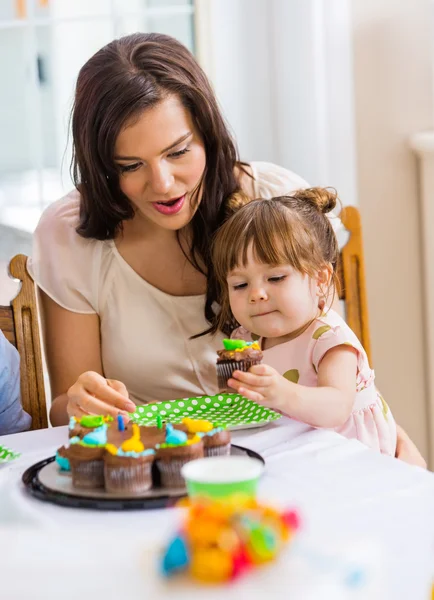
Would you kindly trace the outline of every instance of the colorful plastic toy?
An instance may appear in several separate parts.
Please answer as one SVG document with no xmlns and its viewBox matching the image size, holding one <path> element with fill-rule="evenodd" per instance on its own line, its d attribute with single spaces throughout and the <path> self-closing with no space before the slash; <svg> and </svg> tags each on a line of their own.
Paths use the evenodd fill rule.
<svg viewBox="0 0 434 600">
<path fill-rule="evenodd" d="M 189 505 L 187 517 L 182 528 L 169 543 L 162 560 L 161 567 L 164 576 L 170 576 L 182 572 L 186 573 L 196 580 L 208 583 L 221 583 L 233 580 L 255 567 L 273 560 L 299 527 L 299 517 L 295 511 L 280 512 L 268 506 L 259 504 L 256 500 L 238 498 L 228 501 L 195 502 Z"/>
</svg>

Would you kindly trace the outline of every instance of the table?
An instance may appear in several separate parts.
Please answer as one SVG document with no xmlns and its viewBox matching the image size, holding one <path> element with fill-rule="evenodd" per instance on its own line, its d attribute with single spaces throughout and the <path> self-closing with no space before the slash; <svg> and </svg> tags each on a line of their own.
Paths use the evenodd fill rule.
<svg viewBox="0 0 434 600">
<path fill-rule="evenodd" d="M 389 457 L 379 455 L 356 441 L 350 441 L 331 431 L 314 429 L 284 417 L 266 427 L 234 432 L 232 441 L 261 453 L 266 461 L 266 470 L 260 484 L 260 498 L 284 506 L 298 507 L 302 514 L 304 539 L 322 547 L 366 543 L 381 555 L 385 591 L 381 599 L 406 600 L 426 600 L 433 570 L 434 522 L 434 474 Z M 175 509 L 125 512 L 104 512 L 66 508 L 39 501 L 27 495 L 21 484 L 21 475 L 28 466 L 51 455 L 67 439 L 67 427 L 61 427 L 0 437 L 0 443 L 22 453 L 21 458 L 0 468 L 0 537 L 3 548 L 12 544 L 17 554 L 25 554 L 32 547 L 32 567 L 42 569 L 44 564 L 37 549 L 56 539 L 62 554 L 67 553 L 80 538 L 83 542 L 83 557 L 89 549 L 99 549 L 112 540 L 115 552 L 123 553 L 117 542 L 128 540 L 131 548 L 146 540 L 150 549 L 155 544 L 162 545 L 179 520 L 179 511 Z M 0 574 L 7 569 L 10 577 L 15 567 L 14 559 L 0 560 Z M 245 583 L 243 588 L 234 588 L 227 598 L 242 598 L 252 584 Z M 65 593 L 60 594 L 58 587 L 52 593 L 44 587 L 44 598 L 67 598 L 65 580 Z M 249 596 L 263 598 L 265 592 L 253 587 Z M 136 598 L 157 596 L 144 594 L 143 590 Z M 22 593 L 28 583 L 23 580 L 20 584 Z M 11 600 L 15 597 L 10 593 L 3 596 Z M 113 597 L 104 593 L 101 597 L 105 599 Z"/>
</svg>

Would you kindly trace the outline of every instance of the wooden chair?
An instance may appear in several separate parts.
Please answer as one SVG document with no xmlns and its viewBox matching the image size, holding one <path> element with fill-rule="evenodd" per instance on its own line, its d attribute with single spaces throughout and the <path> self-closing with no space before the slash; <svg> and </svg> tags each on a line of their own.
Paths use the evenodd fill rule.
<svg viewBox="0 0 434 600">
<path fill-rule="evenodd" d="M 339 293 L 339 298 L 345 302 L 346 321 L 357 336 L 365 349 L 372 367 L 367 299 L 364 257 L 360 214 L 357 208 L 353 206 L 345 206 L 339 215 L 343 224 L 350 234 L 350 238 L 347 244 L 342 249 L 338 265 Z"/>
<path fill-rule="evenodd" d="M 32 429 L 40 429 L 48 427 L 47 411 L 44 384 L 41 347 L 36 300 L 35 288 L 34 283 L 26 267 L 27 257 L 20 254 L 12 258 L 9 267 L 10 276 L 21 281 L 21 286 L 18 294 L 11 302 L 10 306 L 0 306 L 0 328 L 6 337 L 18 350 L 21 360 L 21 369 L 20 373 L 22 402 L 24 410 L 32 416 Z"/>
</svg>

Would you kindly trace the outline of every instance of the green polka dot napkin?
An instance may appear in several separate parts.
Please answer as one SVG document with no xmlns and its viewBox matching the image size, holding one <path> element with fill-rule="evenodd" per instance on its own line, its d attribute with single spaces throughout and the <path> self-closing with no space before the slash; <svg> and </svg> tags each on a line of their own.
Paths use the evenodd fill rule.
<svg viewBox="0 0 434 600">
<path fill-rule="evenodd" d="M 0 464 L 7 462 L 8 462 L 17 458 L 21 455 L 20 453 L 12 451 L 12 450 L 4 446 L 0 445 Z"/>
<path fill-rule="evenodd" d="M 227 394 L 223 393 L 213 396 L 205 396 L 153 403 L 136 407 L 135 413 L 131 413 L 132 421 L 140 425 L 155 425 L 157 414 L 165 420 L 175 423 L 181 422 L 184 417 L 188 417 L 196 419 L 205 419 L 225 426 L 229 429 L 239 429 L 264 425 L 278 419 L 282 416 L 273 410 L 262 406 L 237 394 Z"/>
</svg>

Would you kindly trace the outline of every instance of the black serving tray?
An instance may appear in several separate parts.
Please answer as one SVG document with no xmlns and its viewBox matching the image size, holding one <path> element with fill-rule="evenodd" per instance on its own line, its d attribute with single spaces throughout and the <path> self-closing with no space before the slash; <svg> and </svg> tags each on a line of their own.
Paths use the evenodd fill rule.
<svg viewBox="0 0 434 600">
<path fill-rule="evenodd" d="M 83 491 L 75 489 L 70 486 L 70 490 L 65 489 L 66 485 L 58 485 L 66 482 L 66 478 L 70 479 L 70 474 L 59 475 L 57 483 L 53 477 L 53 484 L 46 485 L 47 476 L 53 470 L 55 455 L 37 463 L 27 469 L 22 476 L 22 480 L 27 492 L 37 499 L 67 507 L 102 510 L 119 510 L 158 509 L 172 507 L 177 503 L 180 498 L 184 497 L 187 493 L 185 488 L 179 488 L 175 490 L 169 490 L 158 485 L 158 480 L 151 490 L 142 494 L 127 497 L 108 493 L 103 490 L 88 490 Z M 254 451 L 237 445 L 231 444 L 231 455 L 246 455 L 261 461 L 265 465 L 263 457 Z M 63 483 L 60 478 L 65 478 Z"/>
</svg>

